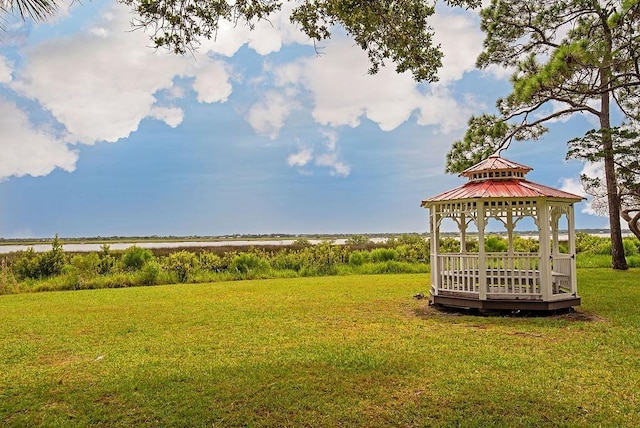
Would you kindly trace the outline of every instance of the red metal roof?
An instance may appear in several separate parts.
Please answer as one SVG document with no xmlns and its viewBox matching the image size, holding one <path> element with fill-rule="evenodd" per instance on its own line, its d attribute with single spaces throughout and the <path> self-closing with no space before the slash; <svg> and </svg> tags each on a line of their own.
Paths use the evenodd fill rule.
<svg viewBox="0 0 640 428">
<path fill-rule="evenodd" d="M 503 158 L 502 158 L 497 155 L 491 155 L 491 156 L 480 162 L 468 168 L 459 175 L 468 177 L 476 173 L 486 171 L 519 171 L 525 174 L 533 169 L 529 167 Z"/>
<path fill-rule="evenodd" d="M 451 190 L 438 194 L 423 201 L 421 205 L 426 206 L 436 202 L 454 200 L 486 198 L 556 198 L 573 200 L 577 202 L 583 199 L 583 197 L 540 184 L 521 179 L 472 181 Z"/>
<path fill-rule="evenodd" d="M 458 200 L 489 198 L 501 199 L 512 198 L 550 198 L 570 200 L 577 202 L 585 198 L 580 196 L 540 184 L 528 181 L 523 178 L 526 173 L 532 170 L 532 168 L 502 158 L 497 155 L 494 155 L 463 171 L 460 175 L 469 177 L 470 181 L 461 186 L 434 196 L 423 201 L 421 205 L 426 207 L 436 202 Z"/>
</svg>

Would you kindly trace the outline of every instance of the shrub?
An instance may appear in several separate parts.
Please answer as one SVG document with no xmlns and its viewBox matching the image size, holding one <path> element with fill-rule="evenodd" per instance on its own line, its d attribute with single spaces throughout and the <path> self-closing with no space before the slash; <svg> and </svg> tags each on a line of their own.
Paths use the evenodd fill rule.
<svg viewBox="0 0 640 428">
<path fill-rule="evenodd" d="M 342 249 L 334 245 L 330 242 L 325 241 L 312 247 L 305 248 L 302 254 L 304 262 L 303 263 L 303 268 L 305 271 L 305 275 L 312 276 L 311 272 L 316 272 L 312 275 L 333 275 L 336 271 L 336 265 L 347 260 L 343 260 L 343 256 L 348 260 L 346 253 L 342 253 Z"/>
<path fill-rule="evenodd" d="M 439 251 L 442 253 L 456 253 L 460 252 L 460 242 L 457 238 L 447 237 L 445 238 L 441 238 L 439 244 Z"/>
<path fill-rule="evenodd" d="M 199 268 L 200 264 L 198 257 L 193 253 L 185 250 L 172 253 L 163 259 L 163 264 L 167 271 L 175 275 L 178 281 L 179 282 L 183 283 L 187 282 L 191 274 Z"/>
<path fill-rule="evenodd" d="M 111 255 L 110 250 L 110 246 L 107 244 L 101 244 L 101 251 L 99 255 L 100 260 L 98 266 L 98 272 L 102 275 L 111 273 L 116 263 L 116 259 Z"/>
<path fill-rule="evenodd" d="M 605 255 L 611 255 L 612 253 L 612 245 L 610 241 L 608 239 L 607 241 L 603 240 L 599 242 L 598 242 L 596 246 L 594 246 L 590 252 L 594 254 Z"/>
<path fill-rule="evenodd" d="M 40 255 L 34 251 L 33 247 L 29 247 L 12 265 L 12 269 L 17 279 L 22 280 L 32 278 L 30 279 L 35 279 L 40 276 L 39 267 Z"/>
<path fill-rule="evenodd" d="M 242 252 L 233 258 L 229 266 L 229 270 L 242 276 L 253 276 L 263 274 L 269 271 L 270 267 L 269 263 L 264 259 L 253 253 Z"/>
<path fill-rule="evenodd" d="M 506 240 L 499 236 L 495 235 L 488 235 L 485 240 L 485 251 L 490 252 L 505 252 L 509 249 Z"/>
<path fill-rule="evenodd" d="M 298 271 L 302 268 L 303 264 L 303 259 L 299 251 L 289 251 L 285 249 L 274 254 L 271 259 L 270 263 L 273 268 L 279 270 L 287 270 Z"/>
<path fill-rule="evenodd" d="M 52 249 L 42 254 L 38 262 L 39 277 L 49 277 L 58 275 L 62 272 L 65 265 L 65 257 L 63 247 L 56 234 L 52 242 Z"/>
<path fill-rule="evenodd" d="M 397 259 L 398 255 L 397 251 L 393 249 L 379 248 L 371 251 L 370 257 L 372 262 L 377 263 L 385 262 L 395 260 Z"/>
<path fill-rule="evenodd" d="M 154 285 L 158 283 L 158 278 L 160 274 L 161 270 L 160 264 L 154 261 L 150 261 L 145 263 L 139 273 L 138 276 L 139 283 L 142 285 Z"/>
<path fill-rule="evenodd" d="M 80 276 L 87 278 L 92 278 L 100 273 L 100 264 L 101 260 L 98 254 L 92 252 L 85 255 L 74 255 L 71 260 L 71 266 L 75 268 Z"/>
<path fill-rule="evenodd" d="M 514 251 L 518 252 L 522 252 L 535 253 L 539 251 L 539 242 L 537 239 L 529 238 L 525 238 L 518 236 L 514 236 L 513 243 Z"/>
<path fill-rule="evenodd" d="M 576 250 L 578 253 L 583 252 L 590 252 L 594 254 L 607 254 L 607 245 L 609 246 L 608 250 L 609 254 L 611 253 L 610 246 L 610 239 L 596 236 L 583 232 L 576 232 Z"/>
<path fill-rule="evenodd" d="M 216 254 L 206 251 L 204 251 L 198 254 L 198 261 L 201 269 L 208 271 L 215 272 L 220 272 L 224 270 L 227 266 L 224 261 L 224 259 Z"/>
<path fill-rule="evenodd" d="M 140 270 L 147 263 L 151 261 L 154 257 L 153 253 L 148 249 L 138 247 L 134 245 L 130 247 L 126 250 L 122 256 L 121 262 L 123 266 L 124 270 L 133 271 Z"/>
<path fill-rule="evenodd" d="M 640 266 L 640 255 L 634 255 L 627 257 L 627 262 L 629 267 L 634 268 L 639 268 Z"/>
<path fill-rule="evenodd" d="M 636 243 L 638 239 L 632 238 L 624 238 L 623 240 L 623 244 L 625 256 L 630 256 L 638 254 L 638 247 Z"/>
<path fill-rule="evenodd" d="M 349 264 L 353 266 L 360 266 L 365 263 L 369 262 L 371 259 L 370 252 L 364 251 L 353 251 L 349 256 Z"/>
</svg>

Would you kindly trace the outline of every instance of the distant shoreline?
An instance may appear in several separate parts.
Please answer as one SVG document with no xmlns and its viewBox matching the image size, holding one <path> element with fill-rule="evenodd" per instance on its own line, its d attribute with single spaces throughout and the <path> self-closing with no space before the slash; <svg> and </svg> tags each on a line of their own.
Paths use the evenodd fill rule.
<svg viewBox="0 0 640 428">
<path fill-rule="evenodd" d="M 370 238 L 384 238 L 399 237 L 405 235 L 423 236 L 428 237 L 428 231 L 422 232 L 393 232 L 371 233 L 314 233 L 290 234 L 284 233 L 262 234 L 237 234 L 215 235 L 200 235 L 178 236 L 174 235 L 124 236 L 115 235 L 111 236 L 76 237 L 58 237 L 63 244 L 74 243 L 111 243 L 124 242 L 128 243 L 147 242 L 189 242 L 196 241 L 200 242 L 237 241 L 292 240 L 300 239 L 317 240 L 324 240 L 347 239 L 354 236 L 362 236 Z M 7 238 L 0 237 L 0 245 L 25 245 L 51 243 L 54 237 L 41 237 Z M 575 232 L 582 232 L 594 235 L 607 235 L 611 232 L 607 229 L 579 229 Z M 516 235 L 526 235 L 537 234 L 537 231 L 516 231 Z M 444 232 L 440 235 L 448 236 L 457 234 L 457 232 Z M 491 231 L 486 233 L 501 235 L 507 235 L 502 231 L 495 232 Z M 630 230 L 624 229 L 623 235 L 631 234 Z M 566 233 L 566 230 L 560 230 L 559 233 Z"/>
<path fill-rule="evenodd" d="M 306 240 L 313 244 L 329 241 L 339 245 L 344 245 L 349 238 L 355 236 L 363 236 L 376 243 L 383 243 L 388 239 L 408 235 L 429 237 L 426 233 L 409 232 L 409 233 L 350 234 L 325 235 L 321 234 L 295 235 L 284 234 L 256 235 L 195 236 L 183 237 L 172 236 L 162 237 L 158 236 L 140 237 L 100 237 L 78 238 L 58 238 L 67 252 L 85 252 L 100 251 L 104 244 L 108 245 L 111 250 L 125 250 L 134 245 L 148 249 L 169 248 L 240 246 L 260 245 L 265 246 L 282 246 L 291 245 L 297 240 Z M 25 251 L 31 247 L 36 252 L 43 252 L 51 249 L 52 238 L 8 239 L 0 238 L 0 254 L 6 254 L 19 251 Z M 596 236 L 609 237 L 609 231 L 601 229 L 582 229 L 577 231 Z M 517 235 L 526 238 L 536 238 L 537 232 L 532 231 L 517 231 Z M 634 236 L 629 230 L 623 230 L 623 236 Z M 560 231 L 561 239 L 566 239 L 566 231 Z M 443 233 L 442 236 L 455 236 L 457 233 Z M 488 232 L 497 235 L 507 235 L 503 232 Z M 473 232 L 467 236 L 474 236 Z"/>
</svg>

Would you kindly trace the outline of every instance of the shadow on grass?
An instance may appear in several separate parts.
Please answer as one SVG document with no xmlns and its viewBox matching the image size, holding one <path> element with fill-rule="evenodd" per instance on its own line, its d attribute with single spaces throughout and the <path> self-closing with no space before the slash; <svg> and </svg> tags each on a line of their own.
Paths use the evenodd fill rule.
<svg viewBox="0 0 640 428">
<path fill-rule="evenodd" d="M 421 307 L 414 310 L 414 315 L 422 319 L 431 319 L 435 317 L 458 317 L 462 316 L 481 317 L 514 318 L 544 318 L 567 321 L 594 322 L 606 322 L 607 320 L 597 315 L 590 313 L 577 310 L 573 308 L 568 308 L 552 311 L 514 310 L 483 310 L 475 308 L 457 308 L 441 306 L 434 306 L 429 303 Z"/>
</svg>

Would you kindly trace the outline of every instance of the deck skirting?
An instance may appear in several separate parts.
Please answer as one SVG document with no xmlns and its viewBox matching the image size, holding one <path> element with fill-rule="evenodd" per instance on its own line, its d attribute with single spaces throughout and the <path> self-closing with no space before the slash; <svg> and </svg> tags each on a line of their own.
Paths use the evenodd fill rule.
<svg viewBox="0 0 640 428">
<path fill-rule="evenodd" d="M 580 297 L 569 297 L 563 300 L 546 301 L 521 298 L 509 299 L 511 298 L 505 298 L 481 300 L 470 296 L 448 295 L 437 295 L 431 297 L 431 303 L 435 306 L 442 306 L 469 309 L 492 310 L 522 310 L 545 311 L 552 311 L 564 309 L 580 305 L 581 301 Z"/>
</svg>

